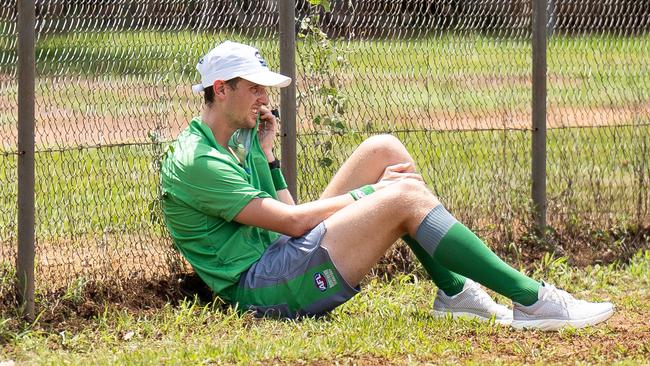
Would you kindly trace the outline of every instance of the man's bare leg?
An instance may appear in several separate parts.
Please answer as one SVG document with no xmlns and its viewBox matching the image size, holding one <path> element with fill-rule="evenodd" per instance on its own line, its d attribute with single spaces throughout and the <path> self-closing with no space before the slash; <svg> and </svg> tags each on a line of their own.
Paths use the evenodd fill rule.
<svg viewBox="0 0 650 366">
<path fill-rule="evenodd" d="M 405 233 L 415 235 L 422 220 L 439 202 L 435 196 L 428 191 L 422 182 L 409 179 L 395 183 L 339 211 L 325 221 L 326 233 L 322 241 L 322 246 L 326 248 L 341 274 L 350 285 L 356 286 L 387 250 L 392 245 Z"/>
<path fill-rule="evenodd" d="M 366 139 L 345 162 L 335 175 L 322 194 L 321 198 L 325 198 L 343 194 L 364 185 L 376 183 L 383 173 L 387 166 L 408 162 L 412 162 L 415 171 L 415 162 L 400 140 L 390 135 L 378 135 Z M 402 237 L 411 248 L 435 284 L 447 295 L 455 295 L 462 291 L 465 281 L 464 277 L 447 269 L 430 256 L 426 256 L 415 240 L 408 236 Z"/>
</svg>

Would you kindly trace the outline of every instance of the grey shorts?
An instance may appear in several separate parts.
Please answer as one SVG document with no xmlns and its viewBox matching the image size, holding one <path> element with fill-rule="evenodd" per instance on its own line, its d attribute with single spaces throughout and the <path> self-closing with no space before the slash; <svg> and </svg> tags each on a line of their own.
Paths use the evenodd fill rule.
<svg viewBox="0 0 650 366">
<path fill-rule="evenodd" d="M 260 259 L 241 275 L 240 284 L 232 291 L 232 298 L 242 311 L 254 311 L 257 316 L 264 317 L 296 318 L 302 316 L 322 316 L 358 293 L 359 287 L 353 288 L 342 277 L 332 261 L 327 250 L 320 245 L 321 240 L 327 231 L 323 222 L 301 237 L 282 236 L 269 246 Z"/>
</svg>

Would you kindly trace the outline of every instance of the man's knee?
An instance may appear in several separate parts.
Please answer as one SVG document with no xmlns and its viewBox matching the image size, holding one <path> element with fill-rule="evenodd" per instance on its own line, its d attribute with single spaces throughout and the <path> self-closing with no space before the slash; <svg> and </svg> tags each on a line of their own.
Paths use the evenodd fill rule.
<svg viewBox="0 0 650 366">
<path fill-rule="evenodd" d="M 408 157 L 408 152 L 400 140 L 393 136 L 388 134 L 383 134 L 370 137 L 363 142 L 361 146 L 368 151 L 369 154 L 374 158 L 384 161 L 404 162 L 404 158 Z"/>
<path fill-rule="evenodd" d="M 438 198 L 428 189 L 424 183 L 413 179 L 406 179 L 390 185 L 381 190 L 386 190 L 384 196 L 384 201 L 376 206 L 387 211 L 390 215 L 392 222 L 398 224 L 402 233 L 411 232 L 414 225 L 419 225 L 423 217 L 435 207 L 440 204 Z"/>
<path fill-rule="evenodd" d="M 438 199 L 428 188 L 423 182 L 412 179 L 404 179 L 385 188 L 391 192 L 390 196 L 398 203 L 402 203 L 407 207 L 412 207 L 421 203 L 432 203 L 439 204 Z"/>
</svg>

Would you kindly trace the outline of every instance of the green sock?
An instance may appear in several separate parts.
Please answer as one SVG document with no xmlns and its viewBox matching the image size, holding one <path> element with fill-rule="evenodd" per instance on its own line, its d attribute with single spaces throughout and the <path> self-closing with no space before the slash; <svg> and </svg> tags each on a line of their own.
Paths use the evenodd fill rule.
<svg viewBox="0 0 650 366">
<path fill-rule="evenodd" d="M 430 256 L 448 269 L 464 276 L 470 278 L 524 306 L 530 305 L 538 301 L 538 291 L 540 283 L 524 275 L 508 265 L 497 256 L 473 233 L 466 227 L 457 221 L 443 206 L 439 205 L 429 212 L 417 230 L 416 239 Z"/>
<path fill-rule="evenodd" d="M 401 238 L 406 242 L 421 263 L 428 274 L 437 287 L 441 289 L 447 296 L 453 296 L 461 292 L 464 286 L 466 278 L 443 267 L 438 261 L 428 254 L 420 244 L 414 239 L 407 235 Z"/>
</svg>

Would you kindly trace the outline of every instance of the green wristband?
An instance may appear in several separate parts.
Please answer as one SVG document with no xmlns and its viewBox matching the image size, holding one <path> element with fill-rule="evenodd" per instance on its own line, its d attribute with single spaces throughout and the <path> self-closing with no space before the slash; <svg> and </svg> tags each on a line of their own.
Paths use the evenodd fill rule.
<svg viewBox="0 0 650 366">
<path fill-rule="evenodd" d="M 349 192 L 352 197 L 353 197 L 355 201 L 360 199 L 375 192 L 374 188 L 370 185 L 366 185 L 354 190 L 353 190 Z"/>
<path fill-rule="evenodd" d="M 283 176 L 282 172 L 280 168 L 276 168 L 274 169 L 270 169 L 271 173 L 273 184 L 277 192 L 278 191 L 283 190 L 287 188 L 287 184 Z"/>
</svg>

